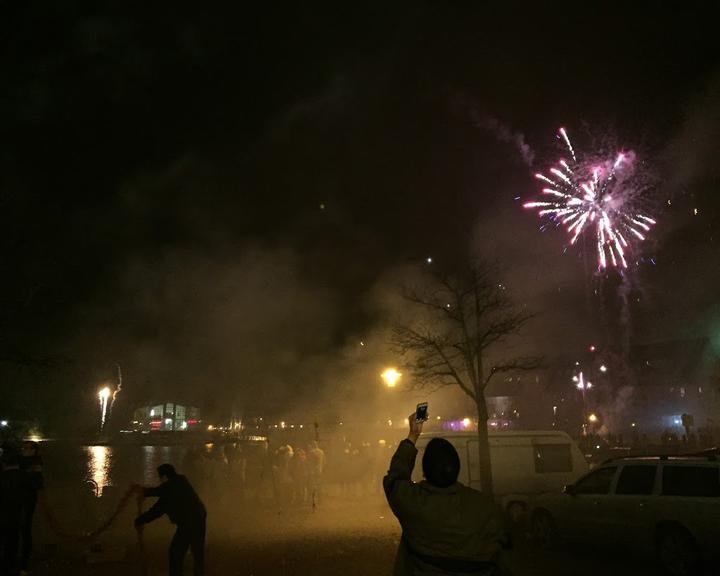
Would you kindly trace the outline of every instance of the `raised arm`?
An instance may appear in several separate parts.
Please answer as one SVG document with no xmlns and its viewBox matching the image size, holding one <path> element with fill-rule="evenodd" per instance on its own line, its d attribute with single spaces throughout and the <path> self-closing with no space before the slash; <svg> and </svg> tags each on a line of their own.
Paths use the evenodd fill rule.
<svg viewBox="0 0 720 576">
<path fill-rule="evenodd" d="M 417 454 L 416 442 L 422 431 L 423 422 L 415 421 L 415 412 L 408 417 L 409 427 L 409 436 L 400 443 L 391 460 L 389 470 L 383 480 L 383 485 L 388 502 L 395 513 L 402 513 L 404 505 L 408 504 L 412 497 L 411 495 L 414 490 L 414 484 L 411 479 Z"/>
</svg>

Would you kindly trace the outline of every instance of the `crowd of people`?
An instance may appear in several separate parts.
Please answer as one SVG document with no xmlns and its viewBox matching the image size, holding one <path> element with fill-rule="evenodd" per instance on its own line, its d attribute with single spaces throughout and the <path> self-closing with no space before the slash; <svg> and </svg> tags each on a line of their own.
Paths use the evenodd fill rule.
<svg viewBox="0 0 720 576">
<path fill-rule="evenodd" d="M 283 443 L 273 448 L 266 442 L 250 445 L 246 443 L 230 443 L 210 449 L 200 447 L 188 450 L 183 463 L 183 469 L 191 480 L 204 491 L 221 489 L 230 492 L 236 497 L 242 499 L 253 499 L 256 503 L 272 497 L 281 509 L 301 504 L 318 505 L 325 469 L 325 451 L 314 441 L 305 446 Z"/>
<path fill-rule="evenodd" d="M 317 506 L 323 497 L 323 486 L 337 489 L 339 495 L 354 497 L 364 494 L 369 486 L 382 490 L 379 471 L 387 469 L 390 446 L 351 443 L 346 438 L 321 448 L 317 441 L 306 443 L 281 441 L 271 448 L 267 441 L 251 444 L 240 442 L 189 449 L 181 465 L 182 475 L 168 462 L 158 468 L 159 484 L 153 487 L 133 486 L 114 508 L 121 509 L 128 497 L 157 498 L 151 507 L 135 519 L 135 526 L 141 534 L 146 524 L 165 514 L 177 528 L 169 548 L 169 570 L 172 575 L 181 574 L 184 556 L 190 551 L 194 560 L 194 573 L 199 576 L 204 572 L 206 509 L 198 494 L 229 494 L 228 490 L 248 503 L 262 501 L 262 507 L 273 501 L 280 512 L 303 506 Z M 429 444 L 423 466 L 426 483 L 416 484 L 410 480 L 416 452 L 414 445 L 422 425 L 412 422 L 410 438 L 399 444 L 384 483 L 385 495 L 403 527 L 403 537 L 394 574 L 406 574 L 409 566 L 429 564 L 424 535 L 432 524 L 438 532 L 432 537 L 443 537 L 441 516 L 453 506 L 473 511 L 467 518 L 468 533 L 478 530 L 477 518 L 483 518 L 483 536 L 468 549 L 455 551 L 449 540 L 443 567 L 454 566 L 454 553 L 473 557 L 469 565 L 485 567 L 495 560 L 494 556 L 501 547 L 505 532 L 495 506 L 472 490 L 456 484 L 459 462 L 452 446 L 440 446 L 435 457 Z M 44 483 L 38 444 L 31 442 L 2 445 L 0 480 L 0 576 L 19 576 L 27 573 L 31 557 L 33 517 Z M 99 505 L 106 495 L 115 502 L 118 497 L 107 488 L 92 492 L 92 501 Z M 330 449 L 334 466 L 328 475 L 325 449 Z M 436 458 L 445 472 L 432 471 L 432 458 Z M 431 524 L 416 521 L 423 514 L 434 517 Z M 223 502 L 222 498 L 211 498 L 211 503 Z"/>
<path fill-rule="evenodd" d="M 33 531 L 33 519 L 39 494 L 43 487 L 42 463 L 37 442 L 26 441 L 18 445 L 10 443 L 3 444 L 0 459 L 0 572 L 3 576 L 13 576 L 27 573 L 32 551 Z"/>
<path fill-rule="evenodd" d="M 315 506 L 320 498 L 320 489 L 325 463 L 325 453 L 319 446 L 317 442 L 312 442 L 306 449 L 299 447 L 294 448 L 289 444 L 282 445 L 274 452 L 270 470 L 274 496 L 281 509 L 294 504 L 300 505 L 309 503 Z"/>
<path fill-rule="evenodd" d="M 418 451 L 415 446 L 422 430 L 423 421 L 415 420 L 414 413 L 408 419 L 410 429 L 407 438 L 398 444 L 383 482 L 385 497 L 403 529 L 393 571 L 394 576 L 410 576 L 414 574 L 476 574 L 486 576 L 499 576 L 504 573 L 504 553 L 511 545 L 503 511 L 491 496 L 465 486 L 457 481 L 460 469 L 460 458 L 452 444 L 445 439 L 435 438 L 428 443 L 422 461 L 424 481 L 419 483 L 411 481 Z M 181 575 L 183 560 L 188 551 L 192 552 L 195 576 L 202 576 L 204 572 L 206 509 L 188 479 L 166 463 L 157 468 L 161 484 L 155 487 L 133 487 L 141 496 L 158 498 L 153 506 L 135 519 L 135 527 L 141 531 L 146 524 L 164 515 L 177 527 L 169 548 L 169 572 L 171 576 Z M 267 466 L 271 474 L 275 497 L 282 508 L 293 503 L 301 504 L 317 497 L 325 464 L 325 453 L 314 441 L 306 449 L 283 443 L 272 452 L 264 445 Z M 240 462 L 246 458 L 237 445 L 223 449 L 222 456 L 228 470 L 245 470 L 247 465 Z"/>
</svg>

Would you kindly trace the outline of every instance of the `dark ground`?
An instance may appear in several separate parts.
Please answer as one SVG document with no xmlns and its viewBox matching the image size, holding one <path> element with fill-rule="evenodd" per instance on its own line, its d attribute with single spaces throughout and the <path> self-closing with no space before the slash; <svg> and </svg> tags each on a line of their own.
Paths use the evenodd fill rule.
<svg viewBox="0 0 720 576">
<path fill-rule="evenodd" d="M 211 575 L 244 576 L 345 576 L 390 575 L 400 532 L 397 524 L 384 503 L 376 496 L 357 499 L 338 496 L 330 498 L 314 513 L 309 507 L 280 514 L 268 504 L 261 508 L 229 499 L 210 507 L 207 550 L 207 573 Z M 134 511 L 126 510 L 111 530 L 98 539 L 101 551 L 88 554 L 88 545 L 59 539 L 50 534 L 40 517 L 38 528 L 38 560 L 33 573 L 115 576 L 141 573 L 140 558 L 131 523 Z M 566 545 L 553 552 L 540 550 L 520 537 L 511 557 L 513 572 L 516 576 L 575 575 L 591 576 L 624 575 L 642 576 L 659 573 L 650 558 L 628 559 L 628 554 L 621 551 L 591 550 L 579 545 Z M 166 573 L 165 549 L 173 530 L 168 520 L 159 520 L 145 530 L 147 573 L 152 576 Z M 186 573 L 191 574 L 189 557 Z"/>
</svg>

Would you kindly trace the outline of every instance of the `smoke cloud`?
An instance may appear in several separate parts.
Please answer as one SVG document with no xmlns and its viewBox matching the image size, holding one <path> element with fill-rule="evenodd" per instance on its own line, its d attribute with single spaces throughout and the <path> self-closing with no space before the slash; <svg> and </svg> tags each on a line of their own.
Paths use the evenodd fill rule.
<svg viewBox="0 0 720 576">
<path fill-rule="evenodd" d="M 523 134 L 518 132 L 514 132 L 495 118 L 489 116 L 485 116 L 476 120 L 478 127 L 488 130 L 501 142 L 505 143 L 512 144 L 520 155 L 523 161 L 527 166 L 532 167 L 535 155 L 530 146 L 525 142 L 525 138 Z"/>
</svg>

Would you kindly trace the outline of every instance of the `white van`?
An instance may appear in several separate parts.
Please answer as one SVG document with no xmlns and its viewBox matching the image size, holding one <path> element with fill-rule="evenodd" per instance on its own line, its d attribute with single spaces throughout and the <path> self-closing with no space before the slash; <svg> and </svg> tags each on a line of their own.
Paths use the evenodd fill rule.
<svg viewBox="0 0 720 576">
<path fill-rule="evenodd" d="M 495 494 L 514 519 L 518 519 L 527 509 L 529 499 L 543 492 L 561 491 L 564 486 L 572 483 L 581 475 L 588 471 L 588 465 L 580 449 L 567 433 L 559 431 L 507 431 L 497 432 L 489 431 L 489 438 Z M 441 437 L 451 442 L 458 452 L 461 462 L 459 481 L 470 487 L 481 489 L 477 433 L 471 432 L 439 432 L 423 433 L 416 445 L 419 452 L 412 480 L 419 481 L 423 478 L 421 461 L 425 446 L 433 437 Z"/>
</svg>

